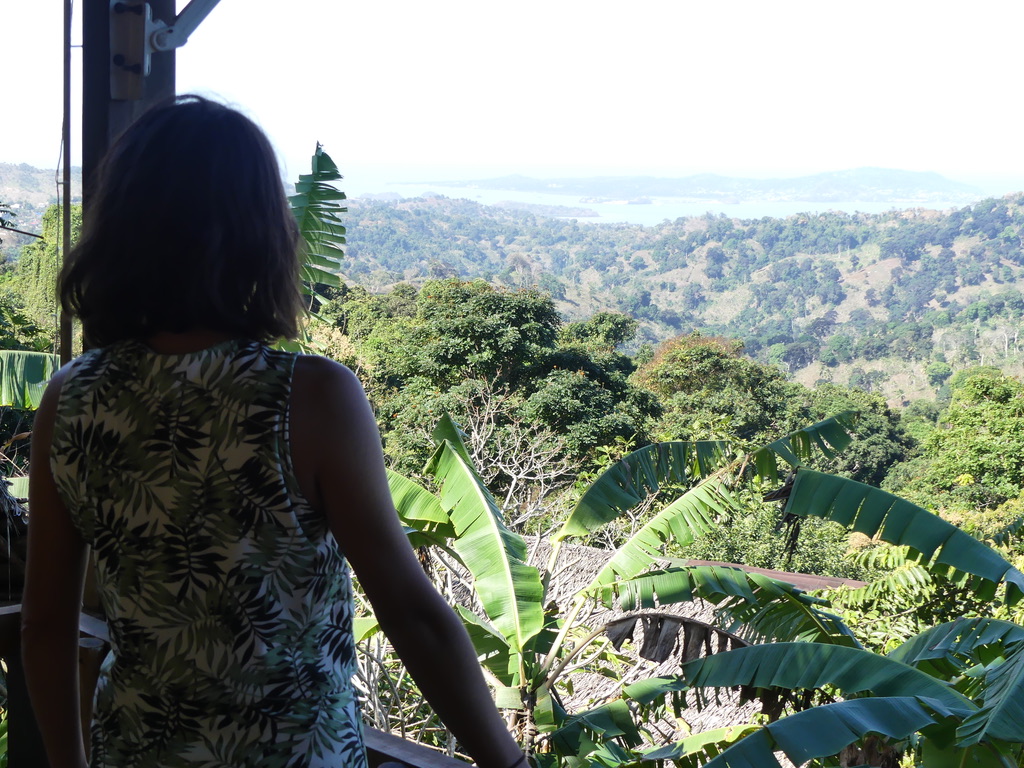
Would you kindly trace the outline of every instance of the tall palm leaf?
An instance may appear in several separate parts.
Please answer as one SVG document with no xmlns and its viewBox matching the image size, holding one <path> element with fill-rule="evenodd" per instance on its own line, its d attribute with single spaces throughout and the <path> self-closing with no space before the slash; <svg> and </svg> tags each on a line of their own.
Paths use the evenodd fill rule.
<svg viewBox="0 0 1024 768">
<path fill-rule="evenodd" d="M 1024 628 L 1012 622 L 989 618 L 963 618 L 931 627 L 916 635 L 888 654 L 890 658 L 930 671 L 938 677 L 949 677 L 959 673 L 970 664 L 985 663 L 987 654 L 983 655 L 979 651 L 995 647 L 1002 653 L 1024 642 Z M 950 662 L 951 666 L 939 670 L 933 664 L 940 660 Z"/>
<path fill-rule="evenodd" d="M 992 665 L 986 670 L 982 709 L 968 717 L 957 730 L 958 746 L 963 747 L 996 740 L 1018 743 L 1024 742 L 1024 642 L 1017 641 L 1012 647 L 1001 662 Z"/>
<path fill-rule="evenodd" d="M 879 489 L 848 479 L 800 468 L 789 492 L 784 511 L 789 515 L 818 517 L 840 523 L 850 529 L 897 545 L 909 547 L 920 555 L 923 561 L 952 567 L 954 578 L 974 577 L 976 594 L 990 600 L 1000 583 L 1006 583 L 1006 601 L 1013 604 L 1024 595 L 1024 574 L 1014 567 L 993 549 L 921 507 Z"/>
<path fill-rule="evenodd" d="M 302 279 L 308 292 L 312 294 L 315 284 L 337 286 L 341 283 L 336 272 L 340 269 L 346 230 L 339 215 L 348 209 L 339 204 L 347 197 L 331 183 L 342 178 L 337 166 L 318 143 L 312 158 L 311 173 L 300 175 L 295 187 L 295 193 L 289 199 L 304 245 L 304 260 L 302 266 Z"/>
<path fill-rule="evenodd" d="M 689 544 L 714 527 L 719 516 L 735 506 L 725 482 L 713 475 L 700 482 L 658 513 L 617 550 L 584 590 L 588 591 L 611 584 L 620 579 L 630 579 L 649 569 L 661 559 L 664 545 L 674 539 L 681 547 Z"/>
<path fill-rule="evenodd" d="M 732 499 L 725 480 L 712 473 L 728 451 L 728 444 L 719 442 L 693 444 L 673 443 L 662 453 L 643 454 L 635 462 L 613 466 L 595 481 L 593 493 L 586 493 L 557 536 L 564 537 L 594 530 L 601 525 L 614 519 L 645 498 L 649 490 L 658 488 L 657 483 L 675 478 L 700 479 L 697 484 L 656 515 L 620 548 L 589 587 L 608 584 L 618 578 L 631 578 L 655 565 L 661 554 L 663 546 L 671 538 L 683 547 L 716 526 L 718 517 L 739 506 Z M 755 452 L 752 459 L 759 472 L 767 477 L 777 477 L 776 455 L 796 465 L 817 449 L 829 455 L 850 443 L 849 432 L 856 414 L 852 411 L 843 413 L 792 433 Z"/>
<path fill-rule="evenodd" d="M 987 618 L 960 619 L 930 628 L 910 639 L 891 653 L 889 657 L 915 666 L 943 679 L 962 678 L 966 684 L 957 686 L 962 692 L 976 695 L 984 701 L 981 710 L 970 717 L 956 732 L 961 747 L 995 739 L 1021 743 L 1024 739 L 1024 628 L 1011 622 Z"/>
<path fill-rule="evenodd" d="M 540 631 L 543 625 L 543 589 L 538 569 L 525 563 L 526 541 L 506 527 L 496 503 L 471 464 L 460 432 L 448 416 L 444 416 L 433 433 L 437 448 L 425 470 L 439 481 L 441 505 L 449 514 L 456 538 L 452 545 L 473 577 L 477 594 L 487 615 L 516 651 L 522 651 L 528 641 Z"/>
</svg>

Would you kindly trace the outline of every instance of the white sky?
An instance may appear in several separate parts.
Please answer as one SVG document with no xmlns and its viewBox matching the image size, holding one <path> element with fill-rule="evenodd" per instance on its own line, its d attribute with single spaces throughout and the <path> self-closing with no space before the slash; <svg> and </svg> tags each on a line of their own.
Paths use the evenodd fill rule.
<svg viewBox="0 0 1024 768">
<path fill-rule="evenodd" d="M 535 175 L 644 173 L 666 176 L 703 172 L 782 176 L 866 166 L 938 171 L 957 180 L 983 176 L 1024 177 L 1019 144 L 1024 107 L 1018 87 L 1024 4 L 1016 0 L 962 2 L 901 0 L 701 0 L 574 0 L 464 1 L 222 0 L 178 55 L 178 90 L 220 95 L 255 118 L 270 134 L 291 178 L 308 168 L 308 157 L 319 139 L 351 180 L 395 173 L 433 178 L 476 178 L 514 171 Z M 0 160 L 55 168 L 60 137 L 62 10 L 55 0 L 0 0 L 0 70 L 6 79 L 0 115 Z"/>
</svg>

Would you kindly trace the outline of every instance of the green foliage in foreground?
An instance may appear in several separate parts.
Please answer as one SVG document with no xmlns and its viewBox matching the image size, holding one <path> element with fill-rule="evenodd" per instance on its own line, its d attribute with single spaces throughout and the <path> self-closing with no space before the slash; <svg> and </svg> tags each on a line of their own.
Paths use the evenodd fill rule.
<svg viewBox="0 0 1024 768">
<path fill-rule="evenodd" d="M 480 612 L 459 609 L 498 698 L 527 745 L 543 765 L 598 762 L 608 767 L 669 758 L 680 765 L 775 766 L 772 750 L 781 750 L 796 762 L 838 766 L 836 754 L 871 734 L 887 736 L 886 750 L 922 755 L 938 749 L 984 765 L 1012 765 L 1024 740 L 1024 672 L 1024 629 L 996 620 L 963 620 L 911 639 L 888 657 L 869 651 L 821 601 L 765 577 L 730 568 L 696 567 L 661 559 L 666 544 L 695 542 L 738 506 L 737 493 L 744 483 L 778 481 L 780 462 L 795 469 L 795 479 L 780 492 L 788 515 L 819 517 L 911 548 L 923 568 L 961 582 L 981 600 L 1019 599 L 1024 575 L 984 544 L 911 503 L 851 480 L 808 470 L 803 464 L 817 451 L 830 457 L 850 443 L 851 416 L 842 415 L 801 430 L 737 459 L 724 441 L 658 443 L 631 453 L 595 479 L 553 538 L 547 567 L 527 563 L 525 542 L 505 525 L 503 512 L 471 464 L 464 437 L 446 416 L 435 429 L 436 451 L 427 468 L 441 489 L 437 499 L 404 480 L 396 502 L 407 523 L 424 535 L 451 539 L 450 547 L 472 577 Z M 719 625 L 737 639 L 706 650 L 676 674 L 623 686 L 616 697 L 584 712 L 566 712 L 563 701 L 579 658 L 615 677 L 618 659 L 605 635 L 625 637 L 615 629 L 636 610 L 689 601 L 698 596 L 717 604 Z M 835 702 L 772 721 L 693 735 L 676 744 L 652 744 L 644 735 L 644 719 L 676 711 L 707 691 L 737 686 L 766 692 L 765 702 L 785 691 L 820 690 Z M 594 578 L 564 605 L 556 605 L 548 592 L 563 541 L 595 533 L 666 485 L 686 488 L 613 553 Z M 580 621 L 593 601 L 619 605 L 627 613 L 600 627 Z M 658 644 L 670 651 L 675 643 L 662 637 Z"/>
</svg>

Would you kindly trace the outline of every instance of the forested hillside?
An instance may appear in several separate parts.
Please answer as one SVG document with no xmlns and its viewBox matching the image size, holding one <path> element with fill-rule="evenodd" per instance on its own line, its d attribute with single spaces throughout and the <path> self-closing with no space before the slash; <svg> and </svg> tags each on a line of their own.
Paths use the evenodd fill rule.
<svg viewBox="0 0 1024 768">
<path fill-rule="evenodd" d="M 1016 374 L 1022 370 L 1017 324 L 1024 310 L 1020 289 L 1024 281 L 1024 195 L 1017 194 L 946 212 L 913 210 L 874 214 L 824 213 L 741 221 L 714 214 L 665 222 L 655 227 L 583 224 L 439 197 L 390 203 L 354 201 L 350 207 L 347 277 L 377 291 L 399 282 L 448 277 L 478 278 L 509 287 L 535 286 L 553 296 L 560 311 L 570 319 L 581 319 L 603 310 L 625 312 L 641 321 L 639 341 L 655 342 L 694 329 L 744 340 L 747 354 L 779 364 L 804 383 L 835 381 L 881 392 L 895 402 L 936 395 L 953 371 L 975 365 L 991 365 Z"/>
</svg>

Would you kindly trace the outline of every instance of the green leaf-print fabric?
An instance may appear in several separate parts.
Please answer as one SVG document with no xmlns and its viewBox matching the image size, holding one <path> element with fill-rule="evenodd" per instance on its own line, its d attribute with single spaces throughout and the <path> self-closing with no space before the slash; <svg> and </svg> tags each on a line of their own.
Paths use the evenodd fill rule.
<svg viewBox="0 0 1024 768">
<path fill-rule="evenodd" d="M 317 768 L 366 767 L 357 702 L 351 679 L 355 670 L 351 588 L 347 565 L 325 523 L 299 492 L 291 464 L 287 417 L 295 355 L 238 340 L 186 355 L 158 355 L 134 341 L 88 352 L 73 363 L 61 389 L 52 450 L 52 470 L 61 495 L 96 560 L 98 586 L 114 646 L 97 690 L 93 734 L 93 766 Z"/>
</svg>

